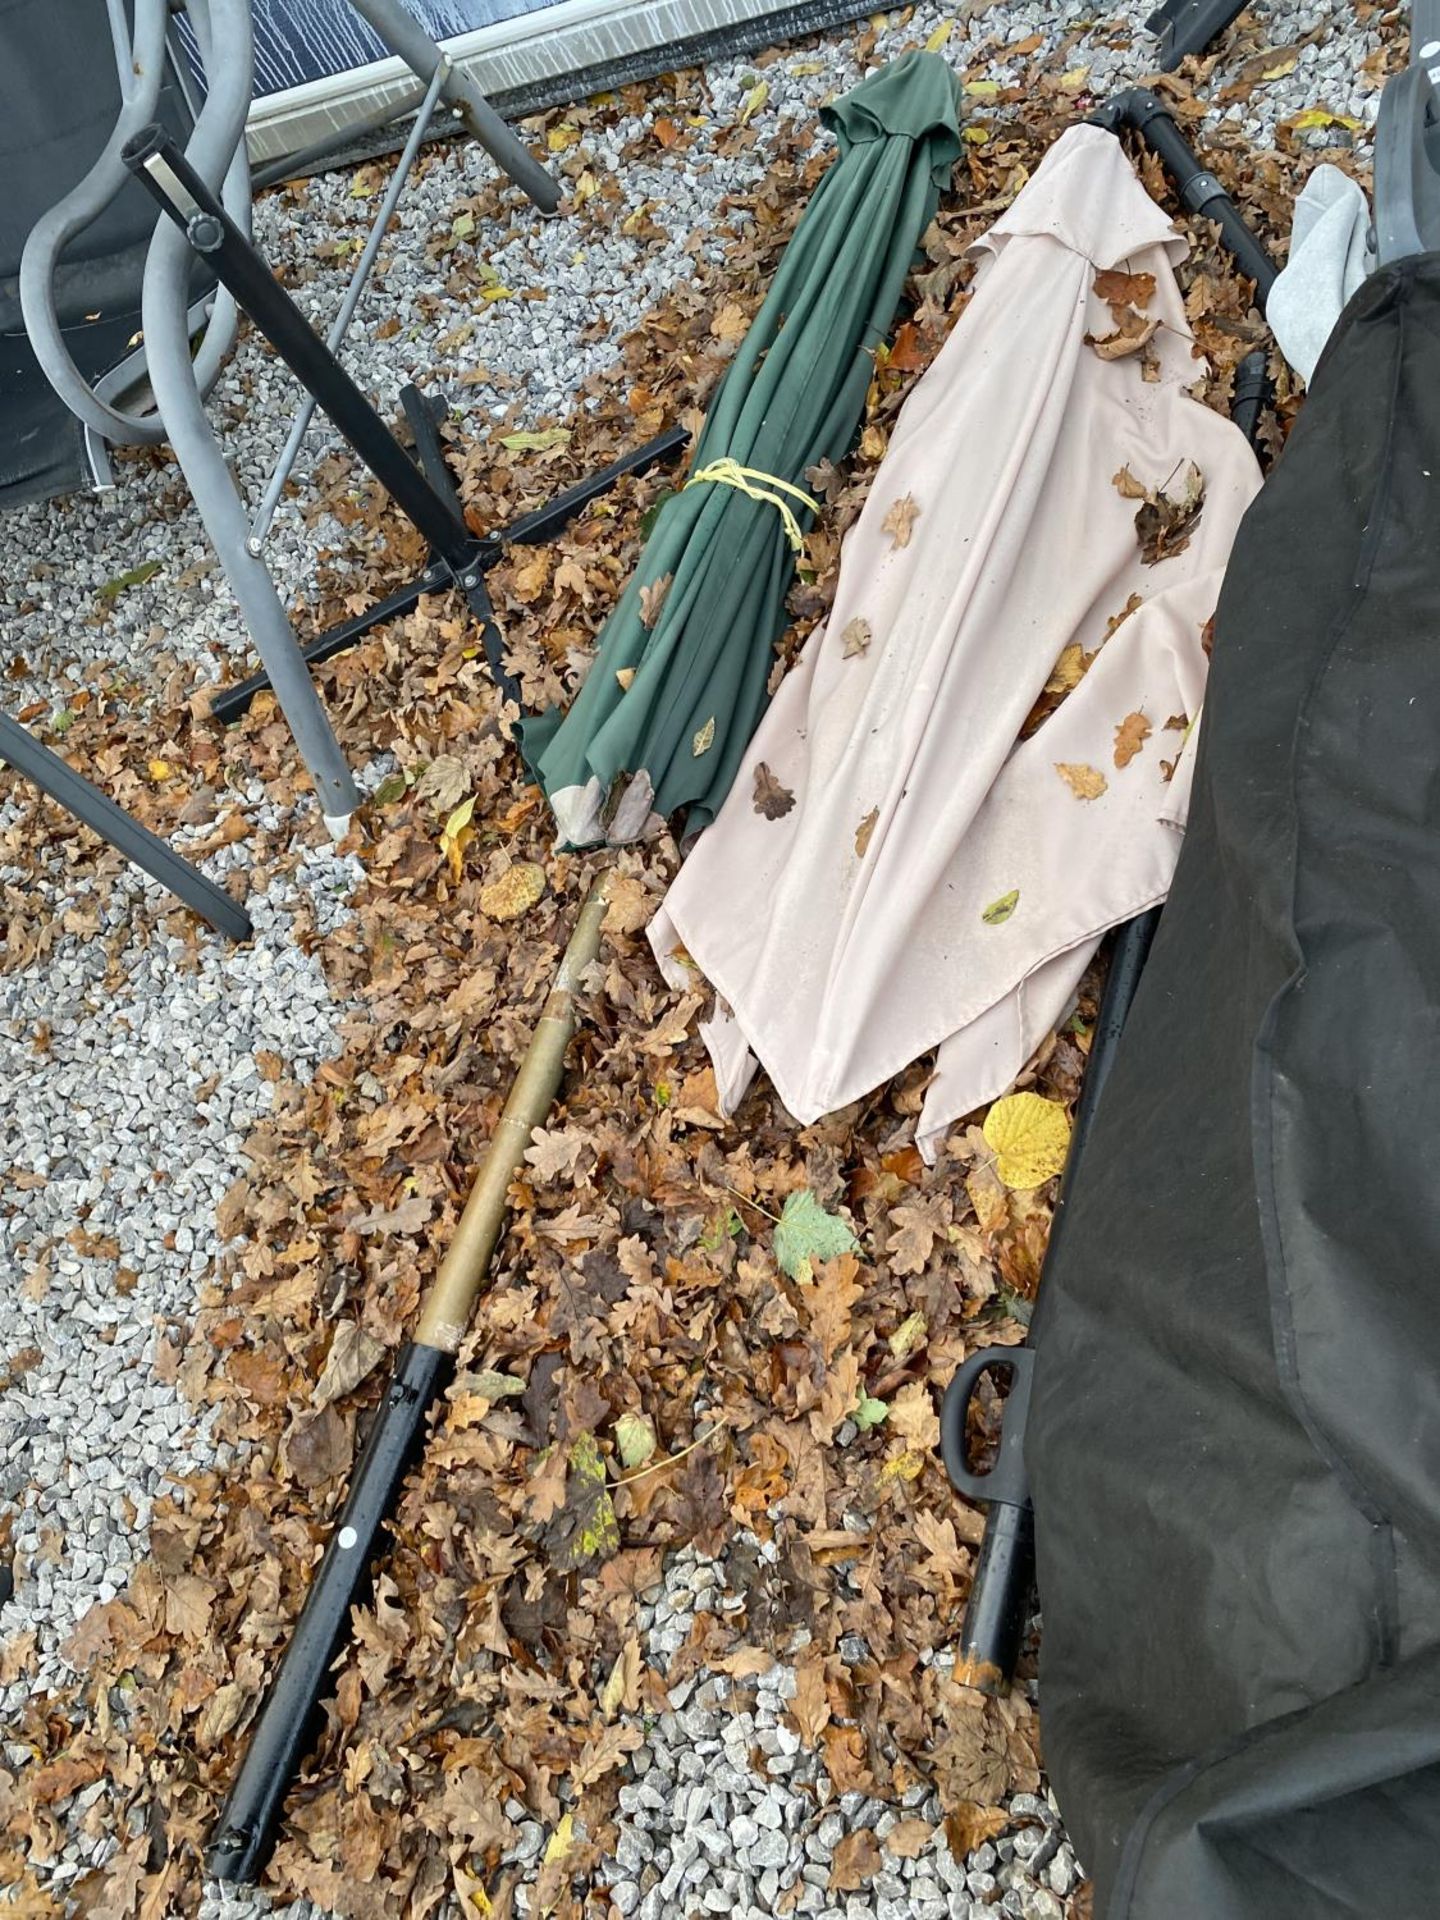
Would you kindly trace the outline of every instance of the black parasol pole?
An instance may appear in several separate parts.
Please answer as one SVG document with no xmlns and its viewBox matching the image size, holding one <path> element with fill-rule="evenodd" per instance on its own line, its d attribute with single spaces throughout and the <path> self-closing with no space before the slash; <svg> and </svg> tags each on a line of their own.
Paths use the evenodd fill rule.
<svg viewBox="0 0 1440 1920">
<path fill-rule="evenodd" d="M 273 1849 L 286 1795 L 315 1736 L 336 1660 L 348 1639 L 352 1610 L 368 1598 L 374 1562 L 384 1549 L 383 1532 L 406 1476 L 423 1451 L 430 1412 L 444 1391 L 503 1228 L 511 1185 L 536 1126 L 542 1125 L 560 1088 L 567 1045 L 576 1027 L 582 975 L 599 952 L 602 924 L 609 900 L 609 875 L 603 875 L 591 886 L 449 1247 L 424 1299 L 412 1337 L 402 1349 L 367 1442 L 352 1474 L 348 1494 L 312 1576 L 294 1633 L 259 1707 L 241 1762 L 209 1839 L 205 1863 L 216 1879 L 245 1884 L 258 1878 Z"/>
</svg>

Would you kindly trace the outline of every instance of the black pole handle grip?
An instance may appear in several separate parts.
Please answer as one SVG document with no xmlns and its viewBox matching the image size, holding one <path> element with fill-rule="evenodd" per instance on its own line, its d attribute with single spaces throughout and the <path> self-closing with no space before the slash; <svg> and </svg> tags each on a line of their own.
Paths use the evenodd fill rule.
<svg viewBox="0 0 1440 1920">
<path fill-rule="evenodd" d="M 943 1462 L 954 1487 L 971 1500 L 1017 1506 L 1029 1505 L 1029 1493 L 1022 1452 L 1035 1351 L 1027 1346 L 989 1346 L 969 1355 L 953 1376 L 943 1396 L 940 1418 L 940 1443 Z M 966 1435 L 969 1408 L 982 1378 L 993 1370 L 1008 1370 L 1013 1378 L 1004 1409 L 998 1458 L 989 1472 L 977 1473 L 970 1465 Z"/>
<path fill-rule="evenodd" d="M 428 1411 L 449 1380 L 454 1358 L 440 1349 L 409 1343 L 399 1354 L 392 1379 L 352 1478 L 350 1490 L 312 1582 L 290 1642 L 251 1731 L 245 1755 L 210 1838 L 205 1861 L 210 1872 L 222 1881 L 249 1883 L 259 1876 L 272 1850 L 283 1803 L 298 1767 L 314 1738 L 321 1702 L 329 1691 L 330 1670 L 349 1631 L 352 1608 L 368 1597 L 372 1561 L 401 1485 L 422 1445 Z"/>
</svg>

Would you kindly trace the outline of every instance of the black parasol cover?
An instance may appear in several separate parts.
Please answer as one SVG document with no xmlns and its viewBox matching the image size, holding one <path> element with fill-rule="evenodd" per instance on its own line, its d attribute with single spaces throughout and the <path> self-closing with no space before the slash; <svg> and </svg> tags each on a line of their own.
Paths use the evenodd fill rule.
<svg viewBox="0 0 1440 1920">
<path fill-rule="evenodd" d="M 1367 281 L 1341 320 L 1283 456 L 1242 526 L 1221 597 L 1189 826 L 1176 877 L 1044 1285 L 1028 1442 L 1043 1620 L 1040 1699 L 1046 1754 L 1062 1811 L 1097 1887 L 1096 1920 L 1419 1920 L 1440 1910 L 1440 254 L 1408 260 Z"/>
</svg>

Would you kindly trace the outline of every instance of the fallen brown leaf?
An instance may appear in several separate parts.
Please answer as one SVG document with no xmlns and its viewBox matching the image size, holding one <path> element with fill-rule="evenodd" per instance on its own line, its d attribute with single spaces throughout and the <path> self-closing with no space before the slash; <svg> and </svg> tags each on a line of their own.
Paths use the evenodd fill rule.
<svg viewBox="0 0 1440 1920">
<path fill-rule="evenodd" d="M 1088 801 L 1096 799 L 1105 793 L 1108 784 L 1105 776 L 1096 768 L 1086 763 L 1056 763 L 1054 768 L 1077 798 Z"/>
<path fill-rule="evenodd" d="M 910 543 L 914 523 L 921 510 L 911 495 L 907 494 L 893 502 L 882 520 L 882 531 L 889 534 L 894 549 L 905 549 Z"/>
<path fill-rule="evenodd" d="M 842 630 L 842 658 L 850 658 L 865 654 L 873 637 L 869 622 L 861 615 L 852 618 Z"/>
<path fill-rule="evenodd" d="M 795 795 L 780 783 L 766 763 L 757 763 L 754 774 L 753 808 L 756 813 L 769 820 L 780 820 L 795 806 Z"/>
<path fill-rule="evenodd" d="M 1123 769 L 1139 754 L 1152 730 L 1150 722 L 1142 712 L 1137 711 L 1127 714 L 1115 730 L 1114 745 L 1114 763 L 1117 769 Z"/>
</svg>

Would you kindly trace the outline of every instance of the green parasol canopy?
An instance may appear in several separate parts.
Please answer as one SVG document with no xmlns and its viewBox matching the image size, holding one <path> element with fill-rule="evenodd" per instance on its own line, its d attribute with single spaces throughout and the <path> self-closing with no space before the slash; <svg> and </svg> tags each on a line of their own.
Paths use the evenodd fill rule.
<svg viewBox="0 0 1440 1920">
<path fill-rule="evenodd" d="M 688 806 L 690 828 L 705 826 L 720 808 L 766 702 L 766 686 L 797 556 L 789 536 L 812 517 L 791 489 L 805 490 L 806 469 L 846 455 L 858 427 L 878 348 L 887 334 L 919 241 L 960 150 L 956 76 L 940 56 L 913 51 L 823 109 L 841 149 L 805 211 L 761 310 L 719 387 L 692 459 L 691 476 L 721 467 L 753 491 L 714 479 L 688 485 L 664 503 L 635 574 L 601 633 L 597 659 L 567 715 L 554 710 L 521 723 L 526 762 L 551 800 L 565 843 L 633 840 L 653 811 L 666 816 Z M 655 588 L 669 577 L 657 615 Z"/>
</svg>

